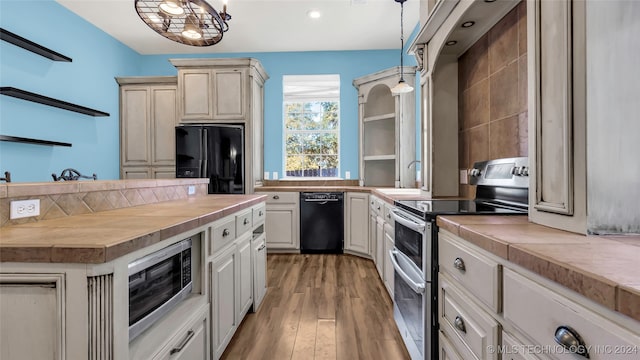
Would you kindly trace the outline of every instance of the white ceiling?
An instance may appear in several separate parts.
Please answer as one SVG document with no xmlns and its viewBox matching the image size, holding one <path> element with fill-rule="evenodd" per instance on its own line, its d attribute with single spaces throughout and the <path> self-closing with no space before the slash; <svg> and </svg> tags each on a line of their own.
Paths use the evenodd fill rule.
<svg viewBox="0 0 640 360">
<path fill-rule="evenodd" d="M 226 53 L 251 52 L 359 50 L 398 49 L 400 45 L 400 4 L 393 0 L 228 0 L 228 13 L 233 16 L 229 24 L 230 29 L 219 44 L 203 48 L 183 45 L 166 39 L 146 26 L 136 13 L 133 0 L 56 0 L 62 5 L 141 54 Z M 419 0 L 409 0 L 404 3 L 404 24 L 405 42 L 419 20 Z M 305 14 L 312 9 L 319 10 L 323 15 L 318 19 L 311 19 Z M 222 0 L 207 0 L 217 10 L 222 7 Z"/>
</svg>

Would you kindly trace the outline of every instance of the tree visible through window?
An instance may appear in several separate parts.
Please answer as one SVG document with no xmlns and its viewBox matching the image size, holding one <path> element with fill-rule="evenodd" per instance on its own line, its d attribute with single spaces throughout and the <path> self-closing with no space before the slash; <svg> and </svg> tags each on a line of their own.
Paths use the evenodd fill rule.
<svg viewBox="0 0 640 360">
<path fill-rule="evenodd" d="M 340 176 L 339 169 L 339 80 L 335 74 L 326 76 L 291 76 L 295 81 L 288 81 L 285 76 L 284 126 L 285 132 L 285 175 L 289 177 L 336 177 Z"/>
</svg>

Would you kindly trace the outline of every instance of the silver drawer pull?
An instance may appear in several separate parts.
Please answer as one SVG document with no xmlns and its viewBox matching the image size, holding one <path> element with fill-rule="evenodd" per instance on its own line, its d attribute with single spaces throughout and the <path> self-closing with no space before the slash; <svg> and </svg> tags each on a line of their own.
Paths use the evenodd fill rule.
<svg viewBox="0 0 640 360">
<path fill-rule="evenodd" d="M 463 318 L 457 315 L 454 321 L 454 324 L 457 329 L 464 333 L 466 333 L 466 329 Z"/>
<path fill-rule="evenodd" d="M 382 208 L 379 206 L 378 205 L 377 210 L 380 210 Z"/>
<path fill-rule="evenodd" d="M 391 215 L 389 212 L 387 215 L 388 220 L 389 219 L 391 219 Z"/>
<path fill-rule="evenodd" d="M 463 260 L 459 257 L 457 257 L 454 261 L 453 266 L 454 264 L 454 267 L 462 272 L 466 272 L 466 268 Z"/>
<path fill-rule="evenodd" d="M 275 200 L 278 200 L 280 197 L 278 195 L 274 195 L 272 198 Z"/>
<path fill-rule="evenodd" d="M 248 219 L 245 218 L 243 222 L 243 225 L 247 225 L 249 223 Z"/>
<path fill-rule="evenodd" d="M 195 334 L 193 330 L 189 330 L 186 337 L 185 338 L 178 346 L 172 349 L 171 348 L 170 355 L 172 355 L 181 351 L 193 337 Z"/>
<path fill-rule="evenodd" d="M 230 234 L 229 230 L 225 228 L 222 233 L 222 236 L 225 237 L 230 235 Z"/>
<path fill-rule="evenodd" d="M 260 210 L 258 213 L 259 218 L 260 217 L 263 216 L 263 211 Z"/>
<path fill-rule="evenodd" d="M 571 328 L 567 326 L 561 326 L 556 329 L 554 338 L 557 343 L 561 345 L 572 353 L 582 356 L 589 359 L 588 349 L 585 343 L 576 331 Z"/>
<path fill-rule="evenodd" d="M 260 251 L 264 249 L 265 249 L 266 245 L 262 244 L 264 245 L 262 245 L 256 250 Z"/>
</svg>

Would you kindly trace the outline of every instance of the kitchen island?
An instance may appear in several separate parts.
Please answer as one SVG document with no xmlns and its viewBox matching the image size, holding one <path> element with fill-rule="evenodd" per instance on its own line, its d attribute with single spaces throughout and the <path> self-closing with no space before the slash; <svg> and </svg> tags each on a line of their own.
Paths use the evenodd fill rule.
<svg viewBox="0 0 640 360">
<path fill-rule="evenodd" d="M 65 359 L 156 359 L 168 357 L 209 359 L 219 357 L 248 311 L 257 309 L 266 289 L 266 264 L 263 195 L 209 195 L 198 193 L 188 195 L 190 185 L 175 181 L 122 182 L 118 181 L 81 183 L 85 187 L 107 192 L 119 188 L 127 195 L 126 188 L 136 188 L 139 194 L 163 188 L 185 187 L 182 197 L 175 200 L 158 201 L 158 195 L 152 203 L 126 206 L 115 209 L 9 225 L 0 227 L 0 338 L 3 344 L 0 353 L 2 359 L 42 358 Z M 128 264 L 179 242 L 190 238 L 192 291 L 186 297 L 135 339 L 129 339 L 129 296 L 130 276 Z M 38 196 L 56 200 L 62 196 L 49 188 L 65 189 L 66 194 L 78 194 L 79 183 L 67 184 L 38 185 Z M 10 185 L 1 200 L 6 201 L 26 185 Z M 79 192 L 85 200 L 88 192 Z"/>
</svg>

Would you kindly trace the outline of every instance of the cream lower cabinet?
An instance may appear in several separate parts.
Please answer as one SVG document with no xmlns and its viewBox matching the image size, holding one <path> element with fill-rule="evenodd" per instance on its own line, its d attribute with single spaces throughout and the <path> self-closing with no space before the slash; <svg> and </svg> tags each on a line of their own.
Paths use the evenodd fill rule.
<svg viewBox="0 0 640 360">
<path fill-rule="evenodd" d="M 64 274 L 39 275 L 17 274 L 0 274 L 0 345 L 0 359 L 6 360 L 35 359 L 65 359 L 65 345 L 62 339 L 65 332 L 63 311 Z M 16 328 L 16 324 L 21 324 L 20 328 Z"/>
<path fill-rule="evenodd" d="M 363 255 L 369 255 L 370 249 L 368 222 L 369 218 L 369 195 L 365 193 L 352 193 L 350 192 L 346 194 L 345 219 L 344 223 L 345 227 L 344 251 L 348 253 L 352 252 Z"/>
<path fill-rule="evenodd" d="M 177 123 L 177 77 L 127 77 L 115 78 L 120 85 L 120 174 L 123 179 L 163 178 L 175 178 L 175 127 Z"/>
<path fill-rule="evenodd" d="M 238 318 L 241 320 L 253 305 L 253 280 L 252 257 L 252 238 L 251 233 L 247 233 L 245 236 L 237 240 L 238 264 L 239 287 L 238 308 Z"/>
<path fill-rule="evenodd" d="M 209 323 L 209 309 L 205 306 L 195 313 L 194 316 L 187 325 L 175 336 L 169 341 L 167 345 L 153 360 L 182 360 L 209 359 L 209 345 L 208 341 L 210 324 Z"/>
<path fill-rule="evenodd" d="M 221 356 L 225 348 L 231 339 L 238 325 L 236 318 L 237 298 L 237 287 L 236 283 L 237 275 L 237 253 L 235 243 L 233 245 L 217 255 L 211 264 L 210 276 L 211 284 L 211 312 L 213 320 L 212 343 L 212 348 L 218 359 Z"/>
<path fill-rule="evenodd" d="M 590 359 L 637 359 L 640 354 L 640 325 L 631 319 L 608 309 L 551 281 L 490 253 L 445 230 L 439 230 L 439 287 L 438 314 L 440 330 L 440 358 L 463 359 L 507 359 L 520 360 L 543 359 L 582 359 L 587 352 Z M 577 354 L 584 350 L 584 355 Z"/>
<path fill-rule="evenodd" d="M 254 296 L 253 306 L 254 312 L 258 310 L 267 291 L 266 266 L 267 259 L 266 254 L 266 236 L 264 233 L 254 238 L 252 242 L 253 256 L 253 298 Z"/>
<path fill-rule="evenodd" d="M 299 229 L 299 193 L 295 192 L 278 192 L 274 193 L 267 193 L 266 208 L 265 231 L 268 235 L 266 241 L 268 251 L 290 251 L 299 250 L 300 246 Z"/>
<path fill-rule="evenodd" d="M 391 298 L 393 299 L 394 287 L 394 270 L 389 253 L 392 251 L 395 245 L 393 229 L 390 225 L 386 224 L 384 226 L 384 245 L 383 254 L 384 260 L 382 261 L 384 265 L 383 274 L 384 272 L 383 280 L 386 288 Z"/>
</svg>

